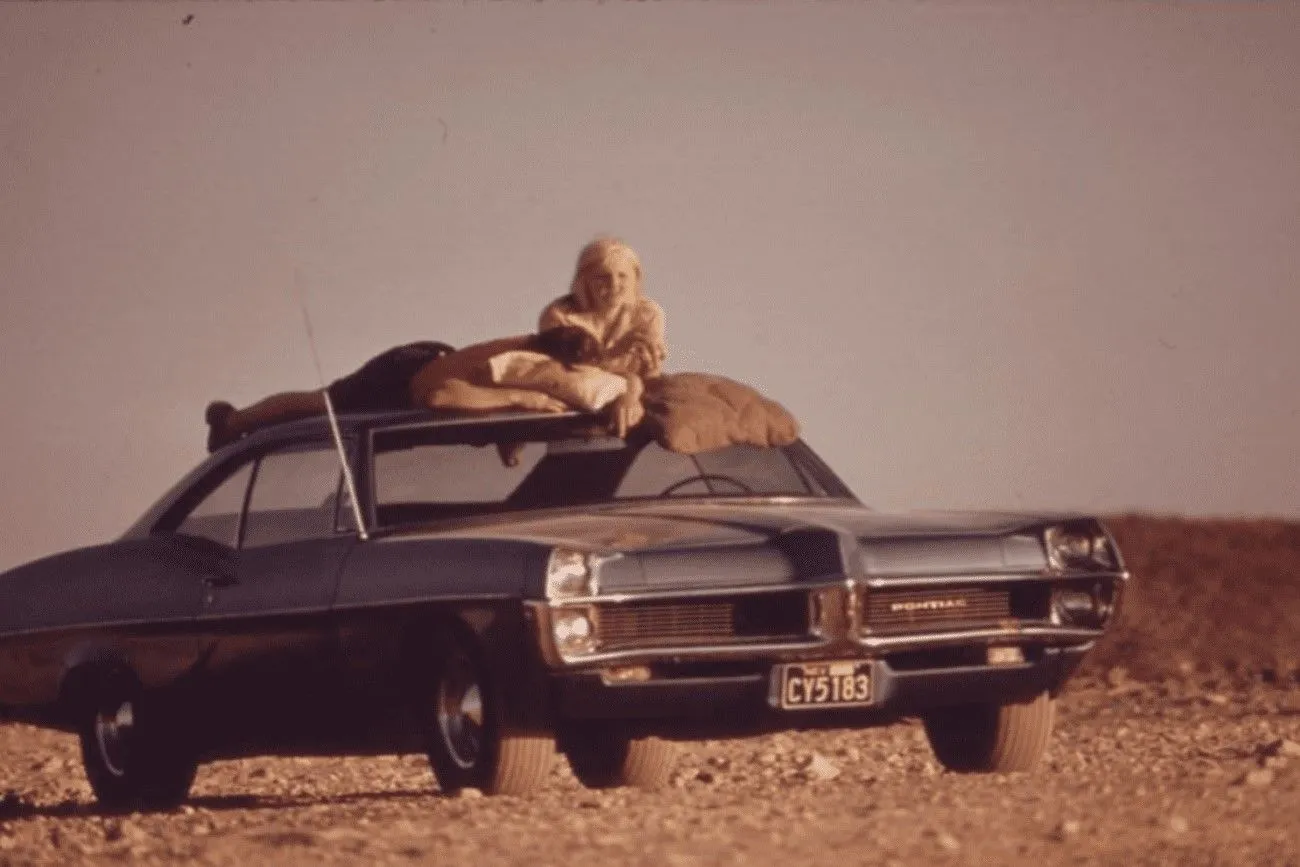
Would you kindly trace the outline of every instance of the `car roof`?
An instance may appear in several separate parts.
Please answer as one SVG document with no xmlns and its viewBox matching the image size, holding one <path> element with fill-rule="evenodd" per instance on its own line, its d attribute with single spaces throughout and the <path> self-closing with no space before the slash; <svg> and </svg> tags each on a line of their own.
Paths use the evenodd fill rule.
<svg viewBox="0 0 1300 867">
<path fill-rule="evenodd" d="M 359 434 L 374 428 L 425 425 L 434 426 L 467 424 L 488 425 L 495 423 L 535 419 L 555 419 L 592 417 L 585 413 L 574 411 L 559 413 L 542 413 L 526 411 L 479 413 L 439 410 L 401 410 L 377 412 L 340 414 L 336 416 L 340 432 L 345 437 Z M 216 454 L 230 454 L 265 444 L 330 436 L 329 420 L 325 415 L 319 415 L 304 419 L 271 426 L 262 429 L 219 450 Z"/>
</svg>

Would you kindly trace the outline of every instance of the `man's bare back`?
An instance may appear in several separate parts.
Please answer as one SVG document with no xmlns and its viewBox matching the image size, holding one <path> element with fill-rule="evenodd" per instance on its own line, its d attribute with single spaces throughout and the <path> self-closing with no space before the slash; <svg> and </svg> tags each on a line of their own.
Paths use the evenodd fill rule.
<svg viewBox="0 0 1300 867">
<path fill-rule="evenodd" d="M 466 347 L 428 362 L 410 380 L 411 405 L 438 409 L 489 410 L 519 408 L 545 412 L 562 412 L 569 408 L 564 402 L 538 391 L 493 385 L 488 368 L 488 360 L 501 353 L 534 348 L 535 335 L 520 335 L 491 340 Z"/>
</svg>

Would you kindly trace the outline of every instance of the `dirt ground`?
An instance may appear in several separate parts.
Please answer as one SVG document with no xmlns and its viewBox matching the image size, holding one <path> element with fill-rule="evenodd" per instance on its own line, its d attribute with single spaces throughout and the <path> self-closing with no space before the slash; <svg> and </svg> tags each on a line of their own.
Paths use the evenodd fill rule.
<svg viewBox="0 0 1300 867">
<path fill-rule="evenodd" d="M 963 775 L 941 772 L 914 721 L 884 729 L 782 735 L 685 745 L 669 789 L 586 791 L 558 758 L 548 788 L 529 798 L 442 797 L 422 755 L 336 759 L 261 759 L 215 763 L 201 768 L 189 805 L 168 813 L 110 817 L 95 810 L 72 737 L 11 724 L 0 728 L 0 864 L 136 863 L 265 864 L 423 863 L 688 865 L 809 863 L 880 864 L 1300 864 L 1300 580 L 1300 524 L 1128 517 L 1110 519 L 1135 578 L 1119 624 L 1059 700 L 1057 731 L 1043 767 L 1026 775 Z"/>
</svg>

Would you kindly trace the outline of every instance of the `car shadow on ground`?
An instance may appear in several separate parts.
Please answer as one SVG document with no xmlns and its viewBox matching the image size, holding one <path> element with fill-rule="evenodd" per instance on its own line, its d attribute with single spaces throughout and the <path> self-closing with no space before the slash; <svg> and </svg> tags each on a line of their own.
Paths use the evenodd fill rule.
<svg viewBox="0 0 1300 867">
<path fill-rule="evenodd" d="M 42 805 L 32 804 L 13 792 L 6 793 L 0 800 L 0 821 L 31 818 L 73 818 L 116 817 L 135 814 L 151 815 L 182 814 L 189 808 L 215 812 L 257 810 L 274 811 L 318 806 L 426 799 L 440 799 L 447 797 L 435 788 L 409 788 L 394 790 L 355 792 L 333 795 L 214 795 L 189 798 L 182 806 L 158 809 L 108 808 L 93 802 L 68 800 Z"/>
</svg>

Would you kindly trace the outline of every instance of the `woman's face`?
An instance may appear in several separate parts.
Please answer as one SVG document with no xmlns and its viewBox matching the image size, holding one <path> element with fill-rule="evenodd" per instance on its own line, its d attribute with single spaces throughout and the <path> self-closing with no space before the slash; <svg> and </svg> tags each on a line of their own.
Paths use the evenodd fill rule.
<svg viewBox="0 0 1300 867">
<path fill-rule="evenodd" d="M 635 300 L 637 293 L 637 273 L 635 264 L 627 254 L 616 249 L 606 256 L 604 262 L 591 268 L 585 277 L 586 301 L 596 312 L 605 312 L 632 304 Z"/>
</svg>

